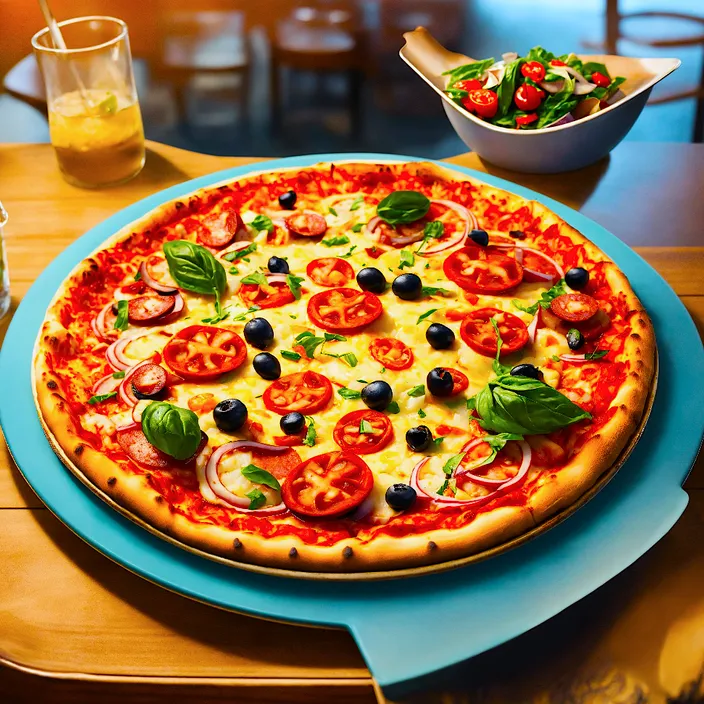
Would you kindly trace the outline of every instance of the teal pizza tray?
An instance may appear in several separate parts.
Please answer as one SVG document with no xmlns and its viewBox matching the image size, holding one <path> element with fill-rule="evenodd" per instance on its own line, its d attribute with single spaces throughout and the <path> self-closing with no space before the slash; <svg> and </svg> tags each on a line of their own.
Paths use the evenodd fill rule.
<svg viewBox="0 0 704 704">
<path fill-rule="evenodd" d="M 66 470 L 47 442 L 35 409 L 31 385 L 31 362 L 34 342 L 52 296 L 73 267 L 113 233 L 159 205 L 203 187 L 261 169 L 263 165 L 248 165 L 211 174 L 170 188 L 131 205 L 90 230 L 53 261 L 28 292 L 11 322 L 0 356 L 0 419 L 10 450 L 26 480 L 49 509 L 75 533 L 105 555 L 144 578 L 190 598 L 222 608 L 265 618 L 311 625 L 347 628 L 353 635 L 373 675 L 388 697 L 396 698 L 433 681 L 434 674 L 524 633 L 586 596 L 634 562 L 672 527 L 684 510 L 689 498 L 681 487 L 697 454 L 704 429 L 704 352 L 699 335 L 686 309 L 666 282 L 630 248 L 590 219 L 551 199 L 507 181 L 451 164 L 451 168 L 527 198 L 538 200 L 583 233 L 618 263 L 651 315 L 657 335 L 660 368 L 658 389 L 644 433 L 624 466 L 595 497 L 566 520 L 511 551 L 446 572 L 386 581 L 306 581 L 250 572 L 202 558 L 163 541 L 116 512 Z M 336 160 L 411 161 L 415 158 L 381 154 L 320 154 L 270 161 L 263 168 L 295 167 Z"/>
</svg>

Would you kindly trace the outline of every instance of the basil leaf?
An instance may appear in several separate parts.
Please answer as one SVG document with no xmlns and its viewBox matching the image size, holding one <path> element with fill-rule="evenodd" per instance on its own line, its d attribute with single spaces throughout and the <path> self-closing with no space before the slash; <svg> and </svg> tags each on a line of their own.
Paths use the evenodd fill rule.
<svg viewBox="0 0 704 704">
<path fill-rule="evenodd" d="M 222 257 L 225 261 L 232 262 L 238 260 L 247 256 L 251 254 L 257 250 L 257 245 L 253 242 L 247 246 L 238 250 L 229 252 Z"/>
<path fill-rule="evenodd" d="M 347 364 L 352 368 L 356 367 L 358 363 L 358 359 L 354 353 L 346 353 L 339 356 Z"/>
<path fill-rule="evenodd" d="M 277 491 L 281 489 L 280 484 L 276 478 L 269 472 L 253 464 L 249 464 L 241 470 L 243 476 L 250 481 L 256 483 L 264 485 Z"/>
<path fill-rule="evenodd" d="M 602 358 L 608 354 L 609 350 L 598 350 L 591 353 L 586 353 L 584 356 L 586 360 L 597 360 Z"/>
<path fill-rule="evenodd" d="M 245 284 L 261 286 L 267 284 L 267 278 L 263 273 L 259 272 L 255 272 L 246 276 L 241 279 L 241 283 Z"/>
<path fill-rule="evenodd" d="M 179 460 L 186 460 L 195 453 L 201 443 L 201 431 L 198 420 L 198 416 L 192 411 L 164 402 L 152 402 L 144 410 L 142 416 L 142 429 L 149 443 L 163 452 Z"/>
<path fill-rule="evenodd" d="M 614 77 L 608 87 L 597 87 L 588 95 L 599 99 L 600 100 L 606 100 L 616 93 L 619 87 L 626 79 L 623 77 Z"/>
<path fill-rule="evenodd" d="M 349 208 L 350 211 L 355 211 L 359 209 L 364 203 L 364 196 L 360 194 L 360 195 L 355 198 L 351 204 Z"/>
<path fill-rule="evenodd" d="M 303 444 L 307 446 L 312 447 L 316 444 L 317 434 L 315 430 L 315 425 L 314 420 L 311 416 L 306 416 L 305 418 L 307 422 L 307 431 L 304 439 Z"/>
<path fill-rule="evenodd" d="M 346 235 L 339 235 L 341 236 L 336 236 L 329 239 L 324 239 L 320 242 L 324 245 L 329 247 L 336 246 L 344 245 L 350 243 L 350 238 Z"/>
<path fill-rule="evenodd" d="M 414 222 L 426 215 L 430 207 L 430 200 L 424 195 L 416 191 L 401 190 L 393 192 L 383 199 L 377 206 L 377 215 L 383 220 L 389 224 L 394 225 Z"/>
<path fill-rule="evenodd" d="M 266 231 L 270 233 L 274 231 L 275 226 L 271 218 L 265 215 L 257 215 L 253 220 L 251 224 L 252 227 L 259 232 L 262 231 Z"/>
<path fill-rule="evenodd" d="M 355 233 L 359 233 L 362 229 L 364 225 L 363 223 L 357 223 L 351 227 L 351 231 Z"/>
<path fill-rule="evenodd" d="M 393 414 L 397 414 L 400 412 L 400 408 L 398 403 L 396 401 L 392 401 L 387 407 L 385 410 L 389 413 Z"/>
<path fill-rule="evenodd" d="M 359 426 L 359 434 L 375 434 L 372 425 L 366 420 L 362 419 Z"/>
<path fill-rule="evenodd" d="M 300 300 L 301 296 L 301 284 L 305 279 L 301 277 L 296 276 L 292 274 L 286 274 L 286 282 L 295 300 Z"/>
<path fill-rule="evenodd" d="M 498 108 L 496 117 L 500 118 L 508 112 L 512 105 L 518 79 L 520 75 L 520 69 L 525 59 L 519 58 L 506 66 L 503 78 L 496 90 L 498 101 Z"/>
<path fill-rule="evenodd" d="M 408 396 L 413 397 L 419 397 L 425 395 L 425 384 L 421 384 L 411 388 L 407 393 Z"/>
<path fill-rule="evenodd" d="M 93 396 L 88 400 L 88 404 L 95 405 L 103 402 L 109 399 L 117 396 L 117 391 L 112 391 L 107 393 Z"/>
<path fill-rule="evenodd" d="M 581 72 L 589 81 L 594 72 L 599 72 L 606 76 L 606 77 L 610 78 L 610 75 L 606 66 L 602 63 L 590 61 L 583 64 Z"/>
<path fill-rule="evenodd" d="M 342 335 L 334 333 L 325 332 L 324 337 L 325 341 L 347 341 L 346 337 Z"/>
<path fill-rule="evenodd" d="M 129 316 L 128 300 L 121 300 L 117 302 L 118 313 L 114 323 L 114 328 L 118 330 L 123 331 L 127 329 L 129 322 L 128 318 Z"/>
<path fill-rule="evenodd" d="M 305 351 L 306 355 L 309 359 L 313 359 L 317 348 L 325 342 L 324 337 L 316 337 L 310 334 L 298 341 Z"/>
<path fill-rule="evenodd" d="M 344 387 L 341 388 L 336 392 L 343 398 L 350 400 L 361 399 L 361 392 Z"/>
<path fill-rule="evenodd" d="M 474 396 L 467 399 L 466 404 L 467 410 L 471 412 L 471 411 L 475 410 L 476 404 L 476 396 Z"/>
<path fill-rule="evenodd" d="M 265 505 L 266 501 L 266 497 L 262 491 L 258 488 L 254 488 L 254 489 L 244 495 L 251 500 L 248 508 L 251 510 L 255 510 Z"/>
<path fill-rule="evenodd" d="M 442 75 L 449 75 L 448 86 L 454 86 L 454 84 L 461 80 L 477 79 L 481 77 L 488 68 L 492 66 L 494 62 L 494 58 L 490 58 L 483 60 L 474 62 L 457 67 L 444 72 Z"/>
<path fill-rule="evenodd" d="M 463 452 L 452 457 L 447 461 L 443 467 L 443 471 L 447 476 L 451 476 L 466 454 Z"/>
<path fill-rule="evenodd" d="M 217 300 L 225 290 L 227 285 L 227 279 L 224 267 L 206 248 L 186 240 L 177 240 L 164 243 L 163 248 L 171 276 L 179 287 L 198 293 L 215 295 Z"/>
<path fill-rule="evenodd" d="M 424 320 L 431 316 L 431 315 L 439 310 L 440 309 L 430 309 L 424 313 L 419 316 L 417 320 L 417 324 L 419 324 Z"/>
<path fill-rule="evenodd" d="M 292 361 L 297 361 L 301 359 L 301 355 L 296 352 L 288 350 L 281 350 L 280 355 L 285 359 Z"/>
<path fill-rule="evenodd" d="M 112 374 L 112 378 L 119 379 L 123 379 L 125 376 L 126 372 L 124 371 L 117 371 Z"/>
<path fill-rule="evenodd" d="M 398 266 L 398 269 L 402 269 L 405 267 L 412 267 L 415 262 L 415 258 L 413 253 L 407 250 L 402 250 L 400 253 L 400 258 Z"/>
</svg>

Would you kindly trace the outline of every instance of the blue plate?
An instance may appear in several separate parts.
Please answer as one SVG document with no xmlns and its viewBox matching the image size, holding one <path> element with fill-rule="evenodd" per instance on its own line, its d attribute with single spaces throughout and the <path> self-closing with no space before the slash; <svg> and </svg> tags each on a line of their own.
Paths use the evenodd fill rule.
<svg viewBox="0 0 704 704">
<path fill-rule="evenodd" d="M 73 531 L 103 553 L 139 575 L 186 596 L 224 608 L 263 617 L 308 624 L 346 627 L 352 632 L 377 682 L 393 697 L 406 693 L 429 675 L 500 644 L 536 626 L 602 585 L 638 558 L 671 528 L 688 503 L 682 484 L 694 460 L 704 431 L 704 354 L 701 341 L 687 310 L 664 280 L 632 250 L 593 221 L 555 201 L 501 179 L 452 165 L 450 167 L 527 198 L 539 200 L 593 241 L 620 265 L 651 315 L 657 332 L 660 360 L 659 389 L 645 433 L 622 470 L 592 501 L 563 523 L 513 551 L 450 572 L 388 582 L 306 582 L 251 573 L 209 561 L 169 545 L 122 517 L 90 492 L 65 469 L 46 441 L 34 406 L 30 378 L 33 344 L 52 296 L 73 267 L 111 234 L 164 202 L 225 179 L 240 177 L 263 166 L 253 165 L 218 172 L 162 191 L 121 211 L 85 234 L 51 263 L 25 297 L 10 326 L 0 357 L 0 417 L 8 444 L 21 471 L 43 502 Z M 334 154 L 297 157 L 267 162 L 264 168 L 307 166 L 324 160 L 415 160 L 411 157 L 374 154 Z M 428 634 L 438 634 L 429 648 Z M 450 618 L 461 627 L 448 627 Z"/>
</svg>

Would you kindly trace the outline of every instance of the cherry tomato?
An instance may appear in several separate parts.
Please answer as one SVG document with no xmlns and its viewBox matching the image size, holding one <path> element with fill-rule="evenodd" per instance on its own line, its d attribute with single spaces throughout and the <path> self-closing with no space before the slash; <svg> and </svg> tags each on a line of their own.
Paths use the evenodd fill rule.
<svg viewBox="0 0 704 704">
<path fill-rule="evenodd" d="M 463 289 L 476 293 L 497 293 L 506 291 L 518 285 L 523 279 L 523 268 L 515 259 L 490 249 L 474 246 L 469 246 L 455 251 L 443 262 L 443 270 L 445 275 Z"/>
<path fill-rule="evenodd" d="M 362 459 L 351 452 L 342 451 L 322 454 L 303 461 L 288 474 L 281 488 L 282 498 L 287 507 L 297 515 L 310 518 L 332 518 L 342 516 L 360 505 L 371 493 L 374 482 L 373 473 Z"/>
<path fill-rule="evenodd" d="M 586 294 L 578 293 L 562 294 L 551 301 L 550 306 L 553 313 L 561 319 L 568 322 L 583 322 L 589 320 L 592 316 L 596 314 L 599 308 L 598 303 L 594 298 Z"/>
<path fill-rule="evenodd" d="M 173 310 L 176 302 L 176 297 L 172 295 L 148 295 L 129 300 L 128 306 L 128 314 L 129 322 L 138 325 L 148 325 L 153 323 L 163 316 L 165 316 Z"/>
<path fill-rule="evenodd" d="M 537 113 L 530 113 L 525 115 L 519 116 L 516 117 L 516 127 L 519 128 L 525 126 L 534 122 L 539 119 Z"/>
<path fill-rule="evenodd" d="M 608 76 L 596 70 L 592 75 L 590 81 L 599 87 L 608 87 L 611 82 Z"/>
<path fill-rule="evenodd" d="M 449 372 L 452 377 L 453 383 L 453 388 L 449 395 L 450 396 L 456 395 L 467 389 L 469 384 L 468 377 L 463 373 L 455 369 L 447 367 L 441 367 L 444 371 Z"/>
<path fill-rule="evenodd" d="M 245 306 L 250 307 L 256 305 L 261 309 L 278 307 L 293 302 L 295 299 L 287 283 L 282 281 L 274 281 L 261 286 L 254 284 L 242 284 L 238 295 Z"/>
<path fill-rule="evenodd" d="M 543 91 L 527 83 L 523 83 L 515 92 L 514 97 L 514 102 L 519 109 L 526 111 L 533 111 L 539 107 L 545 94 Z"/>
<path fill-rule="evenodd" d="M 492 357 L 496 355 L 498 341 L 496 332 L 490 320 L 494 318 L 498 326 L 502 341 L 501 356 L 514 352 L 525 346 L 529 339 L 527 328 L 521 319 L 514 315 L 495 308 L 486 307 L 476 310 L 466 316 L 461 326 L 460 334 L 464 342 L 477 353 Z"/>
<path fill-rule="evenodd" d="M 482 89 L 482 82 L 477 79 L 469 79 L 465 80 L 460 80 L 454 84 L 454 88 L 467 91 Z"/>
<path fill-rule="evenodd" d="M 200 224 L 197 231 L 197 241 L 206 246 L 216 248 L 223 248 L 232 242 L 237 232 L 244 227 L 243 223 L 239 214 L 233 211 L 208 215 Z"/>
<path fill-rule="evenodd" d="M 233 331 L 219 327 L 200 325 L 193 325 L 182 329 L 172 337 L 163 350 L 164 361 L 176 373 L 188 380 L 214 379 L 237 368 L 244 362 L 247 353 L 245 344 L 241 337 Z"/>
<path fill-rule="evenodd" d="M 322 410 L 328 403 L 332 396 L 332 387 L 330 382 L 325 376 L 312 371 L 305 371 L 282 376 L 271 384 L 263 394 L 263 400 L 266 408 L 282 416 L 294 411 L 309 414 Z"/>
<path fill-rule="evenodd" d="M 530 61 L 525 63 L 521 67 L 521 72 L 523 76 L 532 80 L 537 83 L 538 83 L 544 79 L 546 72 L 544 67 L 539 61 Z"/>
<path fill-rule="evenodd" d="M 327 223 L 325 219 L 322 215 L 315 213 L 314 212 L 297 212 L 285 218 L 285 222 L 290 232 L 296 235 L 306 237 L 318 237 L 323 235 L 327 229 Z"/>
<path fill-rule="evenodd" d="M 554 59 L 550 61 L 550 65 L 555 66 L 564 66 L 568 65 L 563 61 L 558 59 Z"/>
<path fill-rule="evenodd" d="M 370 345 L 369 350 L 374 359 L 386 368 L 396 371 L 404 370 L 412 366 L 414 360 L 414 356 L 412 350 L 407 345 L 397 338 L 375 338 Z"/>
<path fill-rule="evenodd" d="M 347 260 L 335 257 L 326 257 L 313 260 L 308 265 L 306 269 L 306 273 L 310 279 L 321 286 L 332 287 L 337 287 L 344 286 L 354 279 L 354 270 Z"/>
<path fill-rule="evenodd" d="M 349 450 L 358 455 L 369 454 L 380 451 L 393 439 L 393 428 L 390 420 L 383 412 L 365 409 L 352 412 L 345 415 L 337 423 L 333 432 L 333 440 L 344 450 Z M 361 432 L 360 427 L 363 420 L 366 425 L 365 432 Z"/>
<path fill-rule="evenodd" d="M 462 99 L 462 103 L 467 110 L 476 114 L 481 117 L 489 119 L 494 117 L 498 110 L 498 99 L 496 93 L 487 89 L 479 89 L 470 91 L 467 97 Z"/>
<path fill-rule="evenodd" d="M 375 295 L 369 292 L 361 292 L 357 290 L 348 288 L 337 288 L 326 291 L 322 291 L 312 296 L 307 307 L 308 316 L 317 326 L 328 331 L 341 333 L 348 332 L 355 332 L 368 325 L 381 316 L 383 309 L 380 299 Z"/>
</svg>

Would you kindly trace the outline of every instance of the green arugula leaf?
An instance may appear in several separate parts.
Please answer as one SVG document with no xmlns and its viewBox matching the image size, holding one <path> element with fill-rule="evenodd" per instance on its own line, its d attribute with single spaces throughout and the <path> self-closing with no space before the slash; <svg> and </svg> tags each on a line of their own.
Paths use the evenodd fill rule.
<svg viewBox="0 0 704 704">
<path fill-rule="evenodd" d="M 438 239 L 444 237 L 444 226 L 442 222 L 437 220 L 426 223 L 424 229 L 423 238 L 416 252 L 419 253 L 431 239 Z"/>
<path fill-rule="evenodd" d="M 425 384 L 421 384 L 413 387 L 407 391 L 407 395 L 411 397 L 420 397 L 425 395 Z"/>
<path fill-rule="evenodd" d="M 579 101 L 578 97 L 573 96 L 575 82 L 572 78 L 564 79 L 564 85 L 560 91 L 556 93 L 548 95 L 536 111 L 540 118 L 534 124 L 536 129 L 540 129 L 556 121 L 573 110 Z"/>
<path fill-rule="evenodd" d="M 275 226 L 271 218 L 265 215 L 257 215 L 252 221 L 251 225 L 257 232 L 266 231 L 270 233 L 274 231 Z"/>
<path fill-rule="evenodd" d="M 356 390 L 350 389 L 346 387 L 341 387 L 337 392 L 342 398 L 350 400 L 355 400 L 361 398 L 361 392 Z"/>
<path fill-rule="evenodd" d="M 423 286 L 421 291 L 422 295 L 432 296 L 434 295 L 449 296 L 453 295 L 453 292 L 447 289 L 438 287 L 427 286 Z"/>
<path fill-rule="evenodd" d="M 301 359 L 301 355 L 299 353 L 289 350 L 281 350 L 280 355 L 285 359 L 292 361 L 297 361 Z"/>
<path fill-rule="evenodd" d="M 120 331 L 123 331 L 127 329 L 129 322 L 129 305 L 127 300 L 121 300 L 117 302 L 117 310 L 118 308 L 117 316 L 114 323 L 114 328 Z"/>
<path fill-rule="evenodd" d="M 359 427 L 359 434 L 374 434 L 374 430 L 371 424 L 367 420 L 361 419 Z"/>
<path fill-rule="evenodd" d="M 441 309 L 429 309 L 429 310 L 419 316 L 417 320 L 417 324 L 419 324 L 424 320 L 428 318 L 434 313 Z"/>
<path fill-rule="evenodd" d="M 327 239 L 320 240 L 322 244 L 329 247 L 338 246 L 344 245 L 350 243 L 350 238 L 346 235 L 340 235 Z"/>
<path fill-rule="evenodd" d="M 359 209 L 364 203 L 364 196 L 360 194 L 354 199 L 349 208 L 350 211 L 355 211 Z"/>
<path fill-rule="evenodd" d="M 292 274 L 286 274 L 286 282 L 295 300 L 300 300 L 301 296 L 301 284 L 305 279 L 301 277 L 296 276 Z"/>
<path fill-rule="evenodd" d="M 255 510 L 262 507 L 266 504 L 266 497 L 262 491 L 258 488 L 254 488 L 249 492 L 245 493 L 245 496 L 250 499 L 249 510 Z"/>
<path fill-rule="evenodd" d="M 393 414 L 397 414 L 400 412 L 400 408 L 398 403 L 396 401 L 392 401 L 387 407 L 385 410 L 389 413 Z"/>
<path fill-rule="evenodd" d="M 415 258 L 413 253 L 407 250 L 401 250 L 400 254 L 400 258 L 398 266 L 398 269 L 402 269 L 405 267 L 412 267 L 415 262 Z"/>
<path fill-rule="evenodd" d="M 351 231 L 355 233 L 359 233 L 362 229 L 364 225 L 363 223 L 357 223 L 351 227 Z"/>
<path fill-rule="evenodd" d="M 246 276 L 241 279 L 241 283 L 244 284 L 261 286 L 267 284 L 267 278 L 263 273 L 259 272 L 255 272 Z"/>
<path fill-rule="evenodd" d="M 454 456 L 447 460 L 443 467 L 443 471 L 448 477 L 452 475 L 461 462 L 464 457 L 465 453 L 462 452 Z"/>
<path fill-rule="evenodd" d="M 562 361 L 558 355 L 554 354 L 551 356 L 552 361 L 557 362 L 558 362 Z"/>
<path fill-rule="evenodd" d="M 307 425 L 307 429 L 303 444 L 307 446 L 312 447 L 316 444 L 317 434 L 315 428 L 315 423 L 313 418 L 309 416 L 305 416 L 306 421 Z"/>
<path fill-rule="evenodd" d="M 88 404 L 95 405 L 103 402 L 117 396 L 117 391 L 113 391 L 106 393 L 92 396 L 88 401 Z"/>
<path fill-rule="evenodd" d="M 305 351 L 306 355 L 309 359 L 314 359 L 315 353 L 318 347 L 324 344 L 326 338 L 320 337 L 316 337 L 310 333 L 300 339 L 296 338 L 296 340 L 300 346 L 302 346 Z"/>
<path fill-rule="evenodd" d="M 231 262 L 236 261 L 245 257 L 253 253 L 257 250 L 257 245 L 253 242 L 244 248 L 226 253 L 222 258 L 226 261 Z"/>
<path fill-rule="evenodd" d="M 602 358 L 606 356 L 609 352 L 609 350 L 597 350 L 591 353 L 585 353 L 584 357 L 587 360 L 597 360 Z"/>
<path fill-rule="evenodd" d="M 269 472 L 253 464 L 249 464 L 241 470 L 243 476 L 250 481 L 256 483 L 264 485 L 277 491 L 280 491 L 281 487 L 279 481 Z"/>
<path fill-rule="evenodd" d="M 112 377 L 116 379 L 123 379 L 126 373 L 123 369 L 123 371 L 117 371 L 112 374 Z"/>
<path fill-rule="evenodd" d="M 414 222 L 426 215 L 430 207 L 430 200 L 420 192 L 407 190 L 401 190 L 393 192 L 380 201 L 377 207 L 377 214 L 382 220 L 391 225 L 404 224 Z"/>
<path fill-rule="evenodd" d="M 615 94 L 621 84 L 627 80 L 623 77 L 614 77 L 608 87 L 597 87 L 588 95 L 599 99 L 600 100 L 607 100 Z"/>
<path fill-rule="evenodd" d="M 537 311 L 539 306 L 545 309 L 549 308 L 551 301 L 561 295 L 568 293 L 564 279 L 561 279 L 548 290 L 542 293 L 537 302 L 531 305 L 526 305 L 514 298 L 511 302 L 514 307 L 533 316 Z"/>
</svg>

